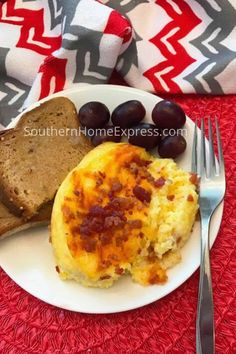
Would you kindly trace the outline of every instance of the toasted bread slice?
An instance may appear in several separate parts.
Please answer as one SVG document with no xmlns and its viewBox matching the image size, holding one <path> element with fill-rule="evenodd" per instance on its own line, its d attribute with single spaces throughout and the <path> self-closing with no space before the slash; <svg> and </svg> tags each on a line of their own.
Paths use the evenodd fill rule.
<svg viewBox="0 0 236 354">
<path fill-rule="evenodd" d="M 86 153 L 92 149 L 92 145 L 86 137 L 78 133 L 79 125 L 76 110 L 74 104 L 68 99 L 63 97 L 59 97 L 50 100 L 42 104 L 38 107 L 26 113 L 22 116 L 15 129 L 11 130 L 0 136 L 0 200 L 13 214 L 28 219 L 37 214 L 42 207 L 53 199 L 60 185 L 70 170 L 72 170 L 80 161 Z"/>
<path fill-rule="evenodd" d="M 38 214 L 28 221 L 26 221 L 22 218 L 14 215 L 1 203 L 0 204 L 0 240 L 17 232 L 20 231 L 36 226 L 43 224 L 48 224 L 50 221 L 51 214 L 52 208 L 52 203 L 49 203 L 40 210 Z"/>
</svg>

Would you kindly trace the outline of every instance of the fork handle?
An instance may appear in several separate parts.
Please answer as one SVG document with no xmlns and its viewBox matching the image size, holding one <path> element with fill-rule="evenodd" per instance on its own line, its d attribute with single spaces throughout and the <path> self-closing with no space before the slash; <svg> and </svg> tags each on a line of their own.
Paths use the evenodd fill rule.
<svg viewBox="0 0 236 354">
<path fill-rule="evenodd" d="M 201 219 L 201 255 L 200 278 L 199 285 L 198 302 L 197 317 L 196 328 L 197 354 L 215 354 L 215 345 L 214 322 L 214 315 L 213 302 L 212 285 L 210 264 L 209 249 L 209 228 L 211 216 L 204 217 L 202 214 Z"/>
</svg>

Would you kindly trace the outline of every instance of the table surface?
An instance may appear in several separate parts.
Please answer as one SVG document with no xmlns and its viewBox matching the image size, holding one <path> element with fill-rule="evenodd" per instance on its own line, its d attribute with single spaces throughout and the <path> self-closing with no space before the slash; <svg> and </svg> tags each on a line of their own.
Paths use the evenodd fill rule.
<svg viewBox="0 0 236 354">
<path fill-rule="evenodd" d="M 0 269 L 0 354 L 16 354 L 36 353 L 51 354 L 60 353 L 66 354 L 81 353 L 121 354 L 136 353 L 152 353 L 191 354 L 195 353 L 195 326 L 199 272 L 198 271 L 178 289 L 164 298 L 154 303 L 139 309 L 112 315 L 88 315 L 62 310 L 46 304 L 28 294 L 16 285 L 4 272 Z M 211 252 L 213 285 L 215 309 L 216 335 L 216 354 L 236 353 L 236 244 L 235 240 L 236 212 L 236 95 L 230 96 L 172 96 L 171 98 L 180 104 L 192 119 L 211 116 L 219 116 L 225 156 L 227 176 L 227 188 L 223 220 L 219 234 Z M 111 82 L 123 84 L 115 75 Z"/>
</svg>

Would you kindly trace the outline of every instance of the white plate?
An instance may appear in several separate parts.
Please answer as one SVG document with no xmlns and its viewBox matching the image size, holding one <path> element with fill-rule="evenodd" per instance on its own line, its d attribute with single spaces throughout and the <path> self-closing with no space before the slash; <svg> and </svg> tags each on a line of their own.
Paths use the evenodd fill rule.
<svg viewBox="0 0 236 354">
<path fill-rule="evenodd" d="M 72 281 L 61 281 L 56 273 L 52 250 L 48 240 L 48 231 L 46 227 L 25 231 L 1 241 L 0 246 L 0 265 L 11 278 L 21 287 L 34 296 L 50 304 L 69 310 L 87 313 L 114 313 L 137 308 L 155 301 L 170 293 L 188 279 L 198 267 L 200 262 L 199 222 L 196 222 L 190 239 L 182 250 L 182 262 L 168 272 L 169 281 L 164 285 L 158 285 L 143 287 L 132 282 L 130 277 L 123 277 L 112 287 L 108 289 L 102 289 L 86 288 Z M 147 121 L 151 119 L 150 114 L 155 104 L 162 99 L 156 96 L 146 92 L 135 89 L 120 86 L 104 85 L 96 85 L 76 88 L 55 94 L 41 101 L 42 102 L 56 96 L 66 96 L 74 102 L 77 108 L 89 101 L 96 100 L 103 102 L 112 110 L 119 104 L 127 100 L 138 99 L 145 105 L 147 112 Z M 183 169 L 190 170 L 192 140 L 194 123 L 188 118 L 186 123 L 187 133 L 187 149 L 178 162 Z M 223 209 L 223 202 L 216 211 L 212 220 L 211 233 L 211 246 L 215 240 L 221 223 Z M 31 106 L 30 110 L 39 104 L 38 103 Z"/>
</svg>

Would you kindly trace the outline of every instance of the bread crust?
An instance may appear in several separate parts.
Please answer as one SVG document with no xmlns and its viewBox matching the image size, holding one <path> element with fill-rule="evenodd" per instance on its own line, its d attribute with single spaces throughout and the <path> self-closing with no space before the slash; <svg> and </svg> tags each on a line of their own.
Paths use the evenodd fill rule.
<svg viewBox="0 0 236 354">
<path fill-rule="evenodd" d="M 1 202 L 0 205 L 0 239 L 2 239 L 15 233 L 33 227 L 45 224 L 45 225 L 49 223 L 50 222 L 52 207 L 52 203 L 48 203 L 48 204 L 42 207 L 38 214 L 33 217 L 32 219 L 27 221 L 10 213 L 10 212 Z"/>
<path fill-rule="evenodd" d="M 0 227 L 0 240 L 1 240 L 9 236 L 11 236 L 21 231 L 27 230 L 34 227 L 41 226 L 49 224 L 49 221 L 47 220 L 43 221 L 38 221 L 30 222 L 30 221 L 26 223 L 22 223 L 22 225 L 19 225 L 12 228 L 6 229 L 8 228 L 2 229 Z"/>
</svg>

